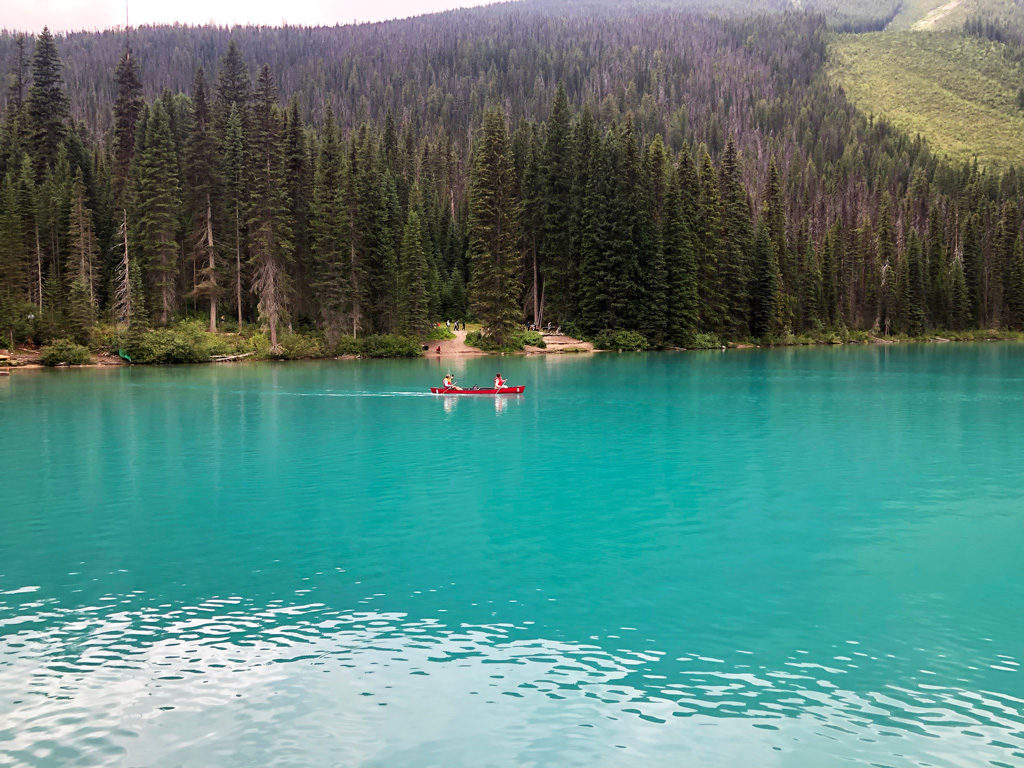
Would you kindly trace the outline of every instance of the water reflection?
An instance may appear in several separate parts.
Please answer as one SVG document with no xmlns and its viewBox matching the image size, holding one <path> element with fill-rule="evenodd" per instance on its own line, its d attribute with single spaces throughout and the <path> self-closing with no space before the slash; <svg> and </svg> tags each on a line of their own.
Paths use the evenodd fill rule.
<svg viewBox="0 0 1024 768">
<path fill-rule="evenodd" d="M 684 752 L 699 766 L 740 766 L 753 753 L 785 752 L 791 764 L 834 764 L 836 760 L 888 766 L 1014 764 L 1024 759 L 1023 698 L 928 682 L 860 691 L 846 689 L 846 664 L 795 650 L 777 664 L 747 653 L 723 659 L 692 652 L 674 659 L 656 647 L 638 647 L 612 636 L 585 642 L 545 637 L 527 623 L 468 623 L 387 610 L 336 610 L 321 602 L 255 604 L 239 596 L 212 597 L 196 605 L 159 606 L 137 591 L 71 610 L 28 592 L 0 641 L 0 700 L 9 706 L 0 727 L 0 756 L 25 765 L 206 764 L 243 765 L 300 759 L 306 765 L 594 765 L 618 745 L 615 765 L 669 765 Z M 861 653 L 861 666 L 885 661 Z"/>
</svg>

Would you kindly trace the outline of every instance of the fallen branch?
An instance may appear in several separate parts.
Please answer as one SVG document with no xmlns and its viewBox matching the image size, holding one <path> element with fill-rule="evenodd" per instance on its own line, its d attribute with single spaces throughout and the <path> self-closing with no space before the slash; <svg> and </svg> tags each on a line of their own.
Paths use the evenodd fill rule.
<svg viewBox="0 0 1024 768">
<path fill-rule="evenodd" d="M 255 352 L 250 352 L 242 354 L 216 357 L 212 358 L 212 362 L 230 362 L 235 361 L 252 356 Z"/>
</svg>

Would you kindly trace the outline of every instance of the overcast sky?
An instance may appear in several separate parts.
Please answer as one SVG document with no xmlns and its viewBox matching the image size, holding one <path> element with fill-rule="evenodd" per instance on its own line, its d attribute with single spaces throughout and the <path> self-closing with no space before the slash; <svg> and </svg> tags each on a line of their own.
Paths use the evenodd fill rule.
<svg viewBox="0 0 1024 768">
<path fill-rule="evenodd" d="M 128 0 L 129 21 L 133 25 L 180 22 L 190 24 L 214 23 L 223 25 L 248 23 L 271 25 L 286 23 L 297 25 L 328 25 L 399 18 L 458 7 L 483 4 L 486 0 L 288 0 L 272 2 L 268 0 Z M 0 0 L 0 28 L 38 32 L 46 24 L 52 31 L 87 30 L 123 26 L 125 22 L 125 0 Z"/>
</svg>

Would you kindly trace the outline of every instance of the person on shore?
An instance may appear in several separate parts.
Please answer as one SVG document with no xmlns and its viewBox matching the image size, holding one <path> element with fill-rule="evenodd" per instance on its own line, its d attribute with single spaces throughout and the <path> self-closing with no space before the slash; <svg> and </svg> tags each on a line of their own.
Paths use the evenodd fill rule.
<svg viewBox="0 0 1024 768">
<path fill-rule="evenodd" d="M 503 388 L 506 384 L 505 380 L 504 380 L 499 371 L 496 375 L 494 381 L 494 388 L 499 389 Z"/>
</svg>

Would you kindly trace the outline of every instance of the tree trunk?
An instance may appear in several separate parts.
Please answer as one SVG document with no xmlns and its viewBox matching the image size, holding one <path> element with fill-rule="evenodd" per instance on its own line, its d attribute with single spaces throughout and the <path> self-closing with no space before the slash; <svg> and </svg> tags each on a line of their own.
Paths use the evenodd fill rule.
<svg viewBox="0 0 1024 768">
<path fill-rule="evenodd" d="M 209 193 L 207 191 L 206 198 L 206 234 L 208 254 L 208 264 L 209 274 L 208 279 L 211 285 L 210 292 L 210 324 L 209 328 L 210 332 L 216 332 L 217 310 L 217 291 L 215 267 L 215 253 L 213 237 L 212 212 L 212 207 Z"/>
<path fill-rule="evenodd" d="M 38 221 L 35 225 L 36 257 L 37 287 L 38 291 L 37 297 L 39 312 L 42 313 L 43 303 L 43 287 L 41 261 L 42 261 L 41 247 L 39 235 Z"/>
<path fill-rule="evenodd" d="M 241 331 L 242 323 L 241 284 L 240 251 L 240 230 L 238 205 L 236 199 L 235 212 L 236 226 L 235 230 L 236 252 L 236 300 L 237 308 L 238 330 Z"/>
<path fill-rule="evenodd" d="M 537 253 L 536 243 L 533 247 L 533 288 L 534 322 L 535 326 L 539 326 L 540 322 L 540 308 L 538 298 L 538 276 Z"/>
</svg>

